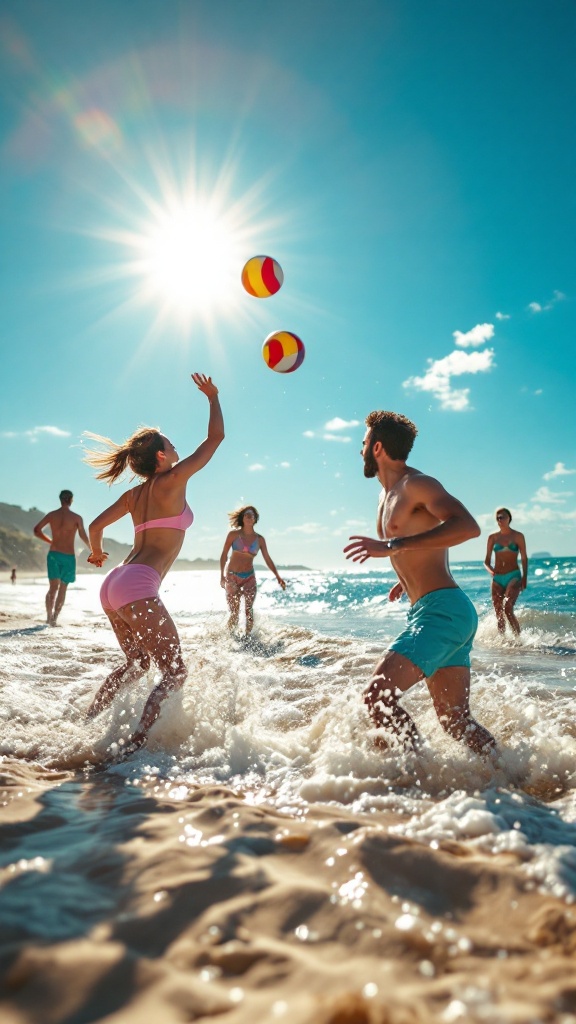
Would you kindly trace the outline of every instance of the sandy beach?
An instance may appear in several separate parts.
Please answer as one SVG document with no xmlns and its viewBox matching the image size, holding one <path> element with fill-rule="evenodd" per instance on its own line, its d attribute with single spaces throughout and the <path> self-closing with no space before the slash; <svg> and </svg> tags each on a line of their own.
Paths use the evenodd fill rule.
<svg viewBox="0 0 576 1024">
<path fill-rule="evenodd" d="M 17 889 L 21 916 L 12 911 L 2 930 L 2 1019 L 8 1024 L 101 1021 L 130 1024 L 159 1018 L 171 1024 L 223 1015 L 231 1024 L 284 1020 L 307 1024 L 406 1024 L 413 1021 L 573 1021 L 575 1010 L 576 913 L 565 902 L 541 895 L 518 877 L 516 858 L 472 856 L 462 843 L 441 843 L 434 849 L 392 835 L 396 815 L 357 815 L 313 806 L 300 813 L 279 813 L 262 801 L 223 787 L 182 785 L 177 778 L 144 777 L 131 787 L 90 772 L 84 776 L 44 771 L 38 766 L 8 761 L 2 767 L 2 849 L 26 842 L 44 848 L 55 825 L 71 834 L 66 875 L 57 880 L 73 902 L 75 886 L 107 891 L 99 909 L 90 908 L 66 941 L 30 939 L 30 899 L 49 932 L 51 889 L 49 857 L 20 858 L 2 869 L 2 889 Z M 94 829 L 105 833 L 94 842 Z"/>
</svg>

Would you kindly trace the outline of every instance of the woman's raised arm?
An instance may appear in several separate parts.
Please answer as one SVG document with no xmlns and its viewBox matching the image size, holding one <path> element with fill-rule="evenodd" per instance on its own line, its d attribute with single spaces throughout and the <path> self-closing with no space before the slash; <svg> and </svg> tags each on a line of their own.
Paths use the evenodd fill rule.
<svg viewBox="0 0 576 1024">
<path fill-rule="evenodd" d="M 192 454 L 181 461 L 172 470 L 173 476 L 187 479 L 205 466 L 209 461 L 225 436 L 224 429 L 223 416 L 218 397 L 218 388 L 212 383 L 212 378 L 200 373 L 192 373 L 192 379 L 202 393 L 206 395 L 210 404 L 210 408 L 207 437 Z"/>
</svg>

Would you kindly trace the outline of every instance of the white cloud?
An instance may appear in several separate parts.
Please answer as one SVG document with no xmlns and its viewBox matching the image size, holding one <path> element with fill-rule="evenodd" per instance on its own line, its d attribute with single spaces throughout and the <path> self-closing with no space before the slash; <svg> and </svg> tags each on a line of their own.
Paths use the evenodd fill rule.
<svg viewBox="0 0 576 1024">
<path fill-rule="evenodd" d="M 54 426 L 39 426 L 25 432 L 26 436 L 35 437 L 42 434 L 46 434 L 57 437 L 67 437 L 71 436 L 69 431 L 62 430 L 61 428 Z"/>
<path fill-rule="evenodd" d="M 576 525 L 576 509 L 569 511 L 565 511 L 558 508 L 538 504 L 528 507 L 526 502 L 512 508 L 513 514 L 513 526 L 517 528 L 537 524 L 554 524 L 559 528 L 564 526 L 569 527 Z M 493 512 L 479 514 L 475 517 L 481 527 L 490 529 L 495 527 Z"/>
<path fill-rule="evenodd" d="M 576 522 L 576 509 L 568 512 L 555 508 L 545 507 L 537 504 L 529 508 L 520 508 L 515 518 L 515 525 L 518 520 L 521 525 L 535 523 L 555 523 L 560 525 L 565 524 L 570 525 Z"/>
<path fill-rule="evenodd" d="M 258 463 L 254 463 L 247 467 L 250 472 L 262 471 L 265 470 L 265 466 L 262 464 Z"/>
<path fill-rule="evenodd" d="M 280 468 L 286 469 L 291 467 L 291 464 L 288 462 L 284 461 L 279 464 L 280 466 Z"/>
<path fill-rule="evenodd" d="M 497 320 L 502 321 L 508 320 L 511 318 L 509 314 L 507 314 L 500 312 L 496 312 L 495 316 Z"/>
<path fill-rule="evenodd" d="M 536 314 L 553 309 L 556 304 L 566 299 L 566 295 L 558 290 L 554 290 L 552 298 L 547 303 L 543 304 L 536 302 L 530 302 L 527 308 L 531 313 Z"/>
<path fill-rule="evenodd" d="M 546 485 L 542 485 L 530 501 L 553 504 L 564 504 L 567 497 L 571 496 L 571 492 L 567 492 L 563 494 L 559 492 L 552 492 Z"/>
<path fill-rule="evenodd" d="M 310 522 L 299 525 L 287 526 L 283 532 L 284 534 L 291 533 L 314 534 L 324 532 L 326 528 L 320 524 L 313 522 Z"/>
<path fill-rule="evenodd" d="M 557 462 L 552 470 L 542 475 L 544 480 L 550 480 L 556 477 L 560 477 L 574 474 L 576 473 L 576 469 L 569 469 L 561 462 Z"/>
<path fill-rule="evenodd" d="M 455 350 L 447 356 L 438 360 L 428 360 L 429 365 L 423 377 L 412 377 L 402 383 L 404 387 L 432 393 L 439 400 L 441 408 L 454 411 L 461 411 L 469 407 L 469 388 L 456 389 L 451 386 L 451 377 L 490 371 L 494 363 L 494 349 L 486 349 L 480 352 L 465 353 L 459 350 Z"/>
<path fill-rule="evenodd" d="M 360 421 L 356 420 L 345 420 L 339 417 L 335 417 L 326 423 L 324 429 L 329 432 L 352 428 L 358 426 Z"/>
<path fill-rule="evenodd" d="M 324 440 L 330 442 L 350 443 L 352 437 L 331 433 L 326 433 L 320 434 L 311 430 L 303 431 L 303 436 L 307 438 L 316 438 L 320 437 Z M 341 423 L 344 421 L 338 421 Z"/>
<path fill-rule="evenodd" d="M 11 431 L 3 432 L 0 436 L 7 438 L 16 438 L 23 437 L 27 438 L 32 442 L 36 442 L 40 436 L 45 435 L 56 437 L 70 437 L 71 433 L 55 426 L 46 425 L 44 426 L 38 426 L 22 432 L 15 432 Z"/>
<path fill-rule="evenodd" d="M 469 331 L 465 333 L 458 331 L 454 331 L 453 335 L 456 345 L 463 348 L 480 346 L 494 337 L 494 325 L 486 323 L 477 325 Z"/>
</svg>

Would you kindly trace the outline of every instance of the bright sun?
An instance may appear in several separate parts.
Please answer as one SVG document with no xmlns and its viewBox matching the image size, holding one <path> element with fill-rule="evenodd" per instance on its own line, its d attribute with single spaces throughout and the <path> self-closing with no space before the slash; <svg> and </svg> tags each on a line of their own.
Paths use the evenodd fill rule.
<svg viewBox="0 0 576 1024">
<path fill-rule="evenodd" d="M 185 319 L 196 314 L 204 317 L 218 306 L 226 306 L 233 301 L 243 262 L 240 244 L 232 222 L 207 203 L 191 202 L 162 212 L 139 240 L 141 258 L 138 262 L 145 290 L 166 308 L 170 307 L 175 314 Z"/>
<path fill-rule="evenodd" d="M 155 195 L 128 178 L 131 200 L 119 210 L 117 202 L 114 211 L 120 214 L 121 224 L 96 231 L 97 236 L 114 246 L 117 257 L 103 269 L 98 278 L 99 283 L 121 281 L 124 298 L 117 308 L 123 312 L 143 307 L 152 313 L 146 339 L 157 339 L 165 330 L 175 328 L 183 339 L 199 327 L 217 341 L 222 321 L 253 325 L 260 311 L 247 301 L 241 283 L 242 268 L 247 260 L 267 244 L 265 239 L 285 226 L 285 214 L 263 214 L 267 206 L 267 180 L 255 181 L 247 192 L 234 195 L 235 169 L 232 163 L 217 173 L 209 186 L 202 187 L 191 175 L 187 181 L 178 182 L 172 170 L 166 166 L 155 167 L 157 186 Z"/>
</svg>

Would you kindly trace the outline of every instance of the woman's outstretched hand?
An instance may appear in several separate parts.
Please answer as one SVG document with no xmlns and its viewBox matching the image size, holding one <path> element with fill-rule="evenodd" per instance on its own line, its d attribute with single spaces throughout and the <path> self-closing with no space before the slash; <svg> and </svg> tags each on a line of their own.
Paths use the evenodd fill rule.
<svg viewBox="0 0 576 1024">
<path fill-rule="evenodd" d="M 218 394 L 218 388 L 213 383 L 211 377 L 201 373 L 196 372 L 191 375 L 194 382 L 202 393 L 209 399 L 216 397 Z"/>
</svg>

